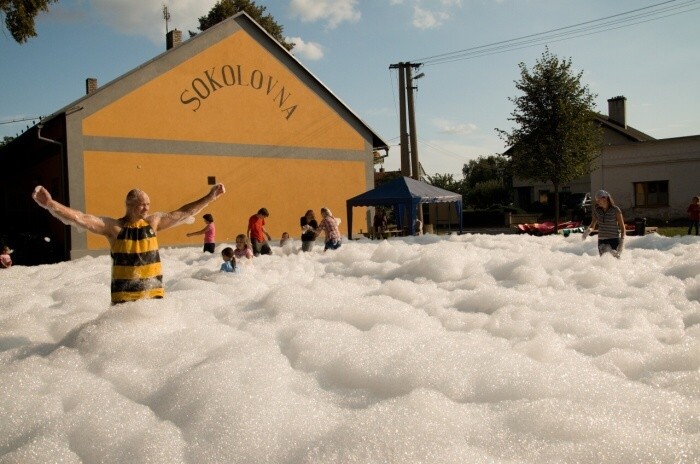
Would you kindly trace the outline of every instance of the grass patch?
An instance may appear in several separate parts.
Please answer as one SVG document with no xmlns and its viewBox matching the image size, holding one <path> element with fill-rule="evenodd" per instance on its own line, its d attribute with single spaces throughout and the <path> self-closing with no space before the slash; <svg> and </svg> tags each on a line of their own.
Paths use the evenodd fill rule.
<svg viewBox="0 0 700 464">
<path fill-rule="evenodd" d="M 664 236 L 669 237 L 679 236 L 686 235 L 688 228 L 686 227 L 657 227 L 657 233 Z"/>
</svg>

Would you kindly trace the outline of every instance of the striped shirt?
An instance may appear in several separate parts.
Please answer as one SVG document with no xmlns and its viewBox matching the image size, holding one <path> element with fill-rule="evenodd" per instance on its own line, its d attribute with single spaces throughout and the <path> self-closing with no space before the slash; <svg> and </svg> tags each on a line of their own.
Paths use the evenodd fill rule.
<svg viewBox="0 0 700 464">
<path fill-rule="evenodd" d="M 617 206 L 610 206 L 607 211 L 599 207 L 594 207 L 593 214 L 597 221 L 598 231 L 598 239 L 611 239 L 620 237 L 620 233 L 619 226 L 617 222 L 617 214 L 622 212 Z"/>
<path fill-rule="evenodd" d="M 118 303 L 146 298 L 162 298 L 164 294 L 161 265 L 155 231 L 145 220 L 141 219 L 136 222 L 124 224 L 111 248 L 112 266 L 111 297 L 113 303 Z"/>
</svg>

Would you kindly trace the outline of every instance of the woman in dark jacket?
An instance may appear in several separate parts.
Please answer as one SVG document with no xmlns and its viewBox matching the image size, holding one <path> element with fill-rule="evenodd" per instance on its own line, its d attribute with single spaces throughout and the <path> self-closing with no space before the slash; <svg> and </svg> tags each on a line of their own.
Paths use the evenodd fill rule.
<svg viewBox="0 0 700 464">
<path fill-rule="evenodd" d="M 302 231 L 301 239 L 302 241 L 302 252 L 311 251 L 316 238 L 316 234 L 315 230 L 319 227 L 315 217 L 313 210 L 308 210 L 305 215 L 300 218 L 300 224 Z"/>
</svg>

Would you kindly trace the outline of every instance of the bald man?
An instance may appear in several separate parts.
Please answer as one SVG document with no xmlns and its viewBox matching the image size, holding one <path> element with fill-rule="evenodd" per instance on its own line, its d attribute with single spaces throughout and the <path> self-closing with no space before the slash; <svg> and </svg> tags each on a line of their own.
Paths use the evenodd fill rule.
<svg viewBox="0 0 700 464">
<path fill-rule="evenodd" d="M 223 184 L 215 184 L 208 194 L 169 213 L 157 213 L 149 214 L 150 198 L 143 190 L 132 189 L 126 196 L 126 211 L 124 216 L 118 219 L 94 216 L 71 208 L 53 200 L 49 192 L 43 186 L 37 186 L 32 195 L 37 204 L 46 209 L 55 217 L 66 224 L 78 227 L 106 237 L 110 245 L 112 262 L 111 299 L 113 304 L 147 298 L 162 298 L 165 294 L 162 282 L 162 273 L 156 232 L 170 228 L 183 223 L 188 218 L 195 215 L 210 203 L 226 192 Z"/>
</svg>

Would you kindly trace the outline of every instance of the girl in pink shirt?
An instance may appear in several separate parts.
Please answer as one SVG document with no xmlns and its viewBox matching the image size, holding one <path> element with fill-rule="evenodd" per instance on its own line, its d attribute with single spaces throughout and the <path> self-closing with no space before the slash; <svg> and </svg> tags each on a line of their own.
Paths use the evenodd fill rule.
<svg viewBox="0 0 700 464">
<path fill-rule="evenodd" d="M 205 252 L 214 253 L 215 249 L 215 228 L 213 216 L 210 214 L 204 214 L 203 218 L 206 224 L 204 228 L 200 230 L 195 232 L 191 232 L 186 234 L 188 237 L 196 235 L 204 235 L 204 242 L 203 251 Z"/>
<path fill-rule="evenodd" d="M 234 255 L 237 260 L 248 259 L 246 260 L 252 259 L 254 255 L 251 247 L 245 234 L 239 234 L 236 238 L 236 245 L 234 249 Z"/>
</svg>

